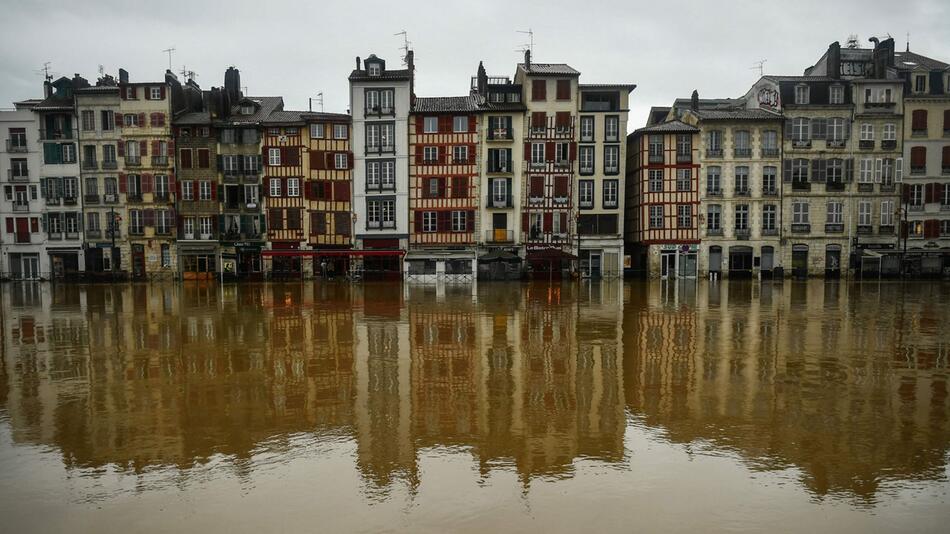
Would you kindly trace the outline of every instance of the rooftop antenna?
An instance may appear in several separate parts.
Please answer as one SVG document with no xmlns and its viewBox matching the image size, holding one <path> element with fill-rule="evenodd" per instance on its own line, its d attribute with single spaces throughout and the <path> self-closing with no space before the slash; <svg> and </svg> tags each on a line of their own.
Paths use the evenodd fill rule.
<svg viewBox="0 0 950 534">
<path fill-rule="evenodd" d="M 403 64 L 408 66 L 408 53 L 411 49 L 411 42 L 408 38 L 408 34 L 406 30 L 402 30 L 401 32 L 394 34 L 394 36 L 402 36 L 404 40 L 404 45 L 399 49 L 403 51 Z"/>
<path fill-rule="evenodd" d="M 245 84 L 245 86 L 242 86 L 242 93 L 244 96 L 248 95 L 248 88 Z"/>
<path fill-rule="evenodd" d="M 764 73 L 764 63 L 767 62 L 767 59 L 763 59 L 753 62 L 753 66 L 749 70 L 759 70 L 759 76 L 762 77 Z"/>
<path fill-rule="evenodd" d="M 530 27 L 528 30 L 516 30 L 516 33 L 524 34 L 528 35 L 529 42 L 521 47 L 521 51 L 528 50 L 534 55 L 534 46 L 533 31 Z"/>
<path fill-rule="evenodd" d="M 188 80 L 192 80 L 198 76 L 196 72 L 192 70 L 188 70 L 184 64 L 181 71 L 182 78 Z"/>
<path fill-rule="evenodd" d="M 168 69 L 170 72 L 172 69 L 172 53 L 177 50 L 176 49 L 173 44 L 173 46 L 172 47 L 162 50 L 163 53 L 167 53 L 168 55 L 169 64 Z"/>
<path fill-rule="evenodd" d="M 38 74 L 43 73 L 45 81 L 52 81 L 52 74 L 50 68 L 51 62 L 44 62 L 44 63 L 40 70 L 34 71 Z"/>
<path fill-rule="evenodd" d="M 318 92 L 315 98 L 309 98 L 309 109 L 311 112 L 313 111 L 312 106 L 314 100 L 316 100 L 320 106 L 320 112 L 323 113 L 324 111 L 324 101 L 323 92 Z"/>
<path fill-rule="evenodd" d="M 910 52 L 909 47 L 910 31 L 906 32 L 906 52 Z"/>
<path fill-rule="evenodd" d="M 846 47 L 850 49 L 857 49 L 859 45 L 859 40 L 857 34 L 850 34 L 848 38 L 846 43 Z"/>
<path fill-rule="evenodd" d="M 101 78 L 104 74 L 104 66 L 101 64 L 99 64 L 98 67 L 98 73 Z"/>
</svg>

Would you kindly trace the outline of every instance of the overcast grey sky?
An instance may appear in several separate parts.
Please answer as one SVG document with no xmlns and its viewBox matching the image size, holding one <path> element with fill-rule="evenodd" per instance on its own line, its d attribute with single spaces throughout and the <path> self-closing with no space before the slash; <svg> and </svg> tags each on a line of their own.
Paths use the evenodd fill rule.
<svg viewBox="0 0 950 534">
<path fill-rule="evenodd" d="M 467 95 L 469 79 L 482 59 L 489 74 L 512 75 L 521 55 L 517 50 L 528 39 L 515 31 L 531 28 L 535 36 L 534 59 L 539 62 L 567 62 L 582 73 L 582 83 L 625 82 L 638 84 L 631 98 L 631 129 L 643 125 L 650 105 L 668 105 L 676 97 L 687 97 L 695 87 L 703 97 L 734 97 L 743 94 L 758 76 L 752 63 L 765 58 L 765 74 L 797 74 L 817 60 L 831 42 L 856 33 L 865 47 L 869 36 L 891 34 L 902 51 L 909 31 L 912 51 L 950 62 L 950 3 L 946 0 L 863 0 L 733 1 L 629 0 L 625 1 L 493 0 L 454 2 L 364 0 L 360 2 L 245 0 L 214 3 L 197 0 L 149 2 L 121 0 L 0 0 L 0 107 L 9 107 L 12 101 L 41 95 L 42 75 L 37 72 L 47 60 L 57 75 L 79 74 L 94 82 L 99 64 L 112 74 L 125 67 L 133 81 L 160 80 L 169 62 L 163 50 L 174 45 L 173 70 L 180 71 L 184 65 L 198 73 L 197 82 L 204 88 L 222 85 L 224 69 L 231 64 L 241 69 L 242 83 L 252 95 L 283 95 L 286 109 L 307 109 L 308 97 L 324 92 L 326 111 L 344 111 L 347 106 L 347 78 L 356 57 L 375 53 L 397 67 L 400 63 L 401 30 L 408 31 L 417 59 L 417 96 Z"/>
</svg>

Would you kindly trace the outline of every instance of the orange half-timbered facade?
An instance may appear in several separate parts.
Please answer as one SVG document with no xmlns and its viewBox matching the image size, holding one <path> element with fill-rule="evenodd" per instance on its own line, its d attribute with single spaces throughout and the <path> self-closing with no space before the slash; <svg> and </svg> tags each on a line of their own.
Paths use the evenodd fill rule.
<svg viewBox="0 0 950 534">
<path fill-rule="evenodd" d="M 675 278 L 695 278 L 697 268 L 699 201 L 698 177 L 699 173 L 698 141 L 699 129 L 678 120 L 671 120 L 639 129 L 628 137 L 629 172 L 627 193 L 626 238 L 628 249 L 632 251 L 632 269 L 646 272 L 650 277 Z"/>
<path fill-rule="evenodd" d="M 264 133 L 262 150 L 265 209 L 267 224 L 267 240 L 270 250 L 264 252 L 264 269 L 273 277 L 302 277 L 304 272 L 312 272 L 312 258 L 293 252 L 301 250 L 301 245 L 306 242 L 304 184 L 305 171 L 303 156 L 308 147 L 304 143 L 304 122 L 300 112 L 279 110 L 272 112 L 264 122 Z"/>
<path fill-rule="evenodd" d="M 306 179 L 304 185 L 306 211 L 307 243 L 314 252 L 313 275 L 330 278 L 344 275 L 349 269 L 349 251 L 352 247 L 352 222 L 351 211 L 353 155 L 350 144 L 351 118 L 348 114 L 323 113 L 304 113 L 303 117 L 307 126 L 304 132 L 308 145 L 304 159 Z"/>
<path fill-rule="evenodd" d="M 409 198 L 410 250 L 406 257 L 406 274 L 410 277 L 473 277 L 475 272 L 476 250 L 476 217 L 478 210 L 479 144 L 477 107 L 473 96 L 445 97 L 417 98 L 409 121 L 410 179 Z"/>
</svg>

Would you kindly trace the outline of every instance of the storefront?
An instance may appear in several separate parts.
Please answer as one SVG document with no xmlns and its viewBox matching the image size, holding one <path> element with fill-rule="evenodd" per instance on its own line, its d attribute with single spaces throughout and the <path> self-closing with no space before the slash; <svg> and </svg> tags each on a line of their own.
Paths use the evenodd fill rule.
<svg viewBox="0 0 950 534">
<path fill-rule="evenodd" d="M 399 250 L 353 250 L 347 249 L 329 250 L 325 249 L 315 250 L 300 250 L 279 249 L 275 250 L 265 250 L 260 253 L 261 257 L 268 263 L 275 266 L 301 266 L 306 262 L 313 262 L 313 271 L 316 276 L 322 274 L 324 268 L 330 265 L 336 265 L 353 266 L 359 257 L 363 265 L 368 264 L 401 264 L 401 258 L 404 252 Z M 357 268 L 340 269 L 338 272 L 334 266 L 333 276 L 348 277 L 355 280 L 363 278 L 363 272 Z M 302 277 L 302 272 L 298 270 L 292 273 L 298 277 Z M 397 279 L 399 275 L 397 271 L 396 275 Z"/>
<path fill-rule="evenodd" d="M 698 245 L 694 244 L 663 244 L 653 251 L 659 256 L 659 274 L 661 279 L 680 278 L 696 278 L 697 274 L 697 267 Z"/>
<path fill-rule="evenodd" d="M 179 263 L 181 267 L 181 278 L 184 280 L 207 280 L 217 278 L 219 260 L 218 253 L 215 246 L 211 245 L 199 246 L 180 245 L 179 250 Z"/>
<path fill-rule="evenodd" d="M 825 278 L 839 278 L 841 274 L 841 263 L 842 249 L 841 245 L 835 244 L 830 244 L 826 246 L 825 255 Z"/>
<path fill-rule="evenodd" d="M 74 279 L 80 276 L 82 270 L 80 262 L 80 247 L 73 247 L 75 248 L 61 249 L 47 248 L 50 259 L 50 266 L 52 279 L 57 280 L 61 280 Z"/>
<path fill-rule="evenodd" d="M 406 280 L 427 281 L 445 280 L 454 281 L 471 281 L 475 279 L 476 263 L 475 250 L 429 250 L 421 251 L 409 251 L 405 257 Z"/>
<path fill-rule="evenodd" d="M 574 255 L 566 252 L 560 249 L 537 249 L 533 250 L 528 250 L 526 254 L 526 260 L 528 268 L 528 276 L 533 279 L 558 279 L 570 277 L 573 267 L 578 258 Z"/>
<path fill-rule="evenodd" d="M 739 245 L 729 247 L 729 278 L 734 279 L 748 279 L 752 277 L 753 271 L 753 250 L 751 246 Z"/>
<path fill-rule="evenodd" d="M 808 272 L 809 250 L 808 245 L 802 244 L 794 244 L 792 247 L 792 276 L 796 278 L 803 279 L 808 278 Z"/>
<path fill-rule="evenodd" d="M 517 280 L 521 279 L 522 273 L 522 259 L 514 250 L 502 249 L 494 249 L 478 258 L 478 272 L 477 277 L 481 280 Z"/>
</svg>

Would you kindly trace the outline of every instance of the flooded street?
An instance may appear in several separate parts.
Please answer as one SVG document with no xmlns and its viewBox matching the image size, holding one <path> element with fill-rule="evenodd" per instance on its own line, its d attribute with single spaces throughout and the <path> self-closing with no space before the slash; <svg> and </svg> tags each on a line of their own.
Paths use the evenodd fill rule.
<svg viewBox="0 0 950 534">
<path fill-rule="evenodd" d="M 950 397 L 950 285 L 883 283 L 658 283 L 618 281 L 561 285 L 488 283 L 472 286 L 357 285 L 304 283 L 217 285 L 96 285 L 2 284 L 2 358 L 0 362 L 0 532 L 129 532 L 574 531 L 943 531 L 950 516 Z"/>
</svg>

